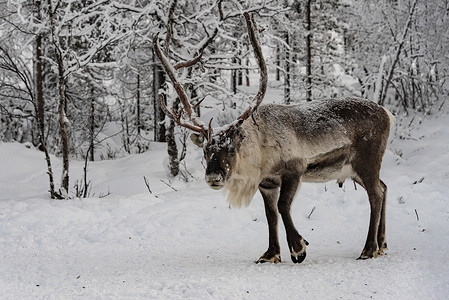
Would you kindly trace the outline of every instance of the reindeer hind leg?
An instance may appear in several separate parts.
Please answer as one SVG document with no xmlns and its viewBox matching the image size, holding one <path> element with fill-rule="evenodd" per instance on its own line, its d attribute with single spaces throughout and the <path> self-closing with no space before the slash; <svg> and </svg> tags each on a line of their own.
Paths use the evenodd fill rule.
<svg viewBox="0 0 449 300">
<path fill-rule="evenodd" d="M 383 255 L 388 248 L 387 249 L 386 234 L 385 235 L 386 227 L 386 207 L 387 187 L 386 185 L 381 179 L 380 182 L 382 190 L 382 207 L 379 225 L 377 238 L 378 246 L 378 255 Z"/>
<path fill-rule="evenodd" d="M 352 165 L 357 175 L 353 179 L 362 186 L 366 190 L 370 206 L 370 219 L 368 232 L 365 245 L 359 258 L 358 259 L 376 258 L 379 253 L 379 246 L 378 242 L 385 236 L 385 216 L 383 215 L 384 211 L 383 205 L 385 201 L 385 193 L 386 187 L 379 178 L 380 160 L 374 159 L 370 160 L 375 163 L 368 168 L 364 162 L 367 160 L 366 155 L 363 159 L 354 161 Z M 376 161 L 379 166 L 377 167 Z"/>
</svg>

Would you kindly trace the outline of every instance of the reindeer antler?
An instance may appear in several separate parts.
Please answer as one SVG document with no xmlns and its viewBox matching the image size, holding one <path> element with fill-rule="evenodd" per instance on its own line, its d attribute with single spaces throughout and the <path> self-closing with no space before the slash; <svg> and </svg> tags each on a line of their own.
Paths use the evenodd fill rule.
<svg viewBox="0 0 449 300">
<path fill-rule="evenodd" d="M 247 25 L 249 38 L 254 51 L 255 57 L 260 69 L 259 88 L 258 92 L 253 100 L 254 105 L 247 108 L 241 116 L 237 119 L 238 121 L 237 126 L 240 126 L 247 118 L 253 114 L 263 100 L 266 92 L 268 79 L 267 68 L 263 55 L 259 39 L 257 33 L 258 31 L 254 19 L 254 15 L 249 16 L 249 13 L 245 12 L 244 15 Z"/>
<path fill-rule="evenodd" d="M 153 41 L 155 52 L 159 59 L 165 71 L 169 77 L 177 93 L 184 108 L 184 110 L 188 116 L 191 123 L 185 122 L 182 118 L 181 114 L 176 112 L 173 110 L 170 112 L 160 97 L 159 100 L 163 111 L 167 115 L 173 118 L 178 125 L 182 126 L 194 131 L 201 133 L 206 137 L 209 135 L 202 122 L 198 120 L 198 119 L 190 103 L 187 95 L 179 81 L 177 77 L 174 68 L 170 64 L 169 60 L 160 48 L 158 34 L 153 39 Z"/>
<path fill-rule="evenodd" d="M 181 114 L 173 110 L 168 110 L 161 96 L 159 99 L 162 109 L 166 115 L 174 119 L 177 124 L 202 134 L 210 141 L 211 140 L 213 131 L 211 125 L 212 120 L 211 118 L 207 131 L 204 123 L 198 119 L 191 105 L 187 95 L 179 81 L 175 72 L 179 68 L 192 65 L 199 61 L 203 53 L 204 48 L 209 44 L 218 32 L 217 28 L 203 46 L 198 56 L 187 62 L 183 63 L 179 63 L 174 67 L 170 64 L 169 60 L 160 48 L 158 34 L 153 39 L 154 49 L 165 71 L 169 77 L 181 101 L 183 108 L 189 119 L 190 123 L 183 120 Z M 249 38 L 254 51 L 255 55 L 260 71 L 259 90 L 252 102 L 255 104 L 248 107 L 233 126 L 230 126 L 227 132 L 239 126 L 250 116 L 254 113 L 264 98 L 267 87 L 267 69 L 258 37 L 254 17 L 245 12 L 244 14 L 247 25 Z"/>
</svg>

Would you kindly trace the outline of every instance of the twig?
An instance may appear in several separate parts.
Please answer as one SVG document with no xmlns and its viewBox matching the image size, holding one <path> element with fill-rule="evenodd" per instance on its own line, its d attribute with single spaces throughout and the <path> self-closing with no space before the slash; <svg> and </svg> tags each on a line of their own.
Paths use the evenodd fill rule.
<svg viewBox="0 0 449 300">
<path fill-rule="evenodd" d="M 424 177 L 422 177 L 422 178 L 413 182 L 413 184 L 415 184 L 422 183 L 424 179 Z"/>
<path fill-rule="evenodd" d="M 106 194 L 100 193 L 101 194 L 97 197 L 100 198 L 104 198 L 110 195 L 111 195 L 111 193 L 109 189 L 109 186 L 108 188 L 108 192 Z"/>
<path fill-rule="evenodd" d="M 414 114 L 409 123 L 408 126 L 409 128 L 411 126 L 416 116 L 416 114 Z"/>
<path fill-rule="evenodd" d="M 162 180 L 159 180 L 168 186 L 175 191 L 179 191 L 173 187 L 173 186 L 166 182 Z"/>
<path fill-rule="evenodd" d="M 415 213 L 416 215 L 417 221 L 419 221 L 419 217 L 418 214 L 417 209 L 415 209 Z"/>
<path fill-rule="evenodd" d="M 87 198 L 88 197 L 89 185 L 91 185 L 91 181 L 88 181 L 87 178 L 87 172 L 88 160 L 89 152 L 93 146 L 93 144 L 91 144 L 86 152 L 84 166 L 83 170 L 84 174 L 84 178 L 83 179 L 84 183 L 83 192 L 83 198 Z"/>
<path fill-rule="evenodd" d="M 314 206 L 311 211 L 309 215 L 308 214 L 308 218 L 309 220 L 311 216 L 314 211 L 315 211 L 316 207 L 317 206 Z"/>
<path fill-rule="evenodd" d="M 180 176 L 181 174 L 184 178 L 182 179 L 186 182 L 189 182 L 189 175 L 190 177 L 190 178 L 198 180 L 199 179 L 194 176 L 193 175 L 187 168 L 186 163 L 187 162 L 183 161 L 181 163 L 184 168 L 184 171 L 182 172 L 180 172 Z"/>
<path fill-rule="evenodd" d="M 440 106 L 438 109 L 438 111 L 442 111 L 441 110 L 445 103 L 446 99 L 446 97 L 445 97 Z"/>
<path fill-rule="evenodd" d="M 144 176 L 143 175 L 144 181 L 148 189 L 149 193 L 155 197 L 156 198 L 158 198 L 158 196 L 153 194 L 150 188 L 149 183 L 146 177 Z"/>
</svg>

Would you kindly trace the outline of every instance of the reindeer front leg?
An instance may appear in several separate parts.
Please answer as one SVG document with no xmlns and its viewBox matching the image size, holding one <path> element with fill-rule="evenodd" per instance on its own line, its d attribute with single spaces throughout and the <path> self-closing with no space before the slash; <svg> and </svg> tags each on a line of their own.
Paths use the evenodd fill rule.
<svg viewBox="0 0 449 300">
<path fill-rule="evenodd" d="M 277 263 L 281 262 L 280 251 L 280 246 L 279 244 L 277 227 L 278 221 L 278 213 L 277 204 L 279 193 L 279 189 L 277 186 L 270 184 L 265 184 L 261 183 L 259 187 L 259 191 L 261 192 L 264 202 L 266 215 L 268 224 L 269 234 L 269 245 L 268 249 L 255 263 L 262 263 L 266 262 Z"/>
<path fill-rule="evenodd" d="M 291 206 L 294 197 L 299 186 L 301 175 L 296 173 L 288 173 L 283 176 L 278 205 L 278 209 L 282 217 L 283 222 L 286 230 L 288 244 L 291 255 L 291 260 L 295 263 L 299 263 L 303 262 L 306 257 L 306 247 L 308 243 L 298 232 L 295 227 L 290 213 Z"/>
</svg>

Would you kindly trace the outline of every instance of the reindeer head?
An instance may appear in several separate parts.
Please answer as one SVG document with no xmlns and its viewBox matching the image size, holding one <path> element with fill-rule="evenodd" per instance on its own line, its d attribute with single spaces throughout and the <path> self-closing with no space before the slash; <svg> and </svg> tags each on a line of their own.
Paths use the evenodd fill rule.
<svg viewBox="0 0 449 300">
<path fill-rule="evenodd" d="M 194 144 L 203 148 L 203 152 L 207 167 L 206 166 L 205 179 L 210 187 L 217 190 L 221 189 L 232 174 L 233 166 L 235 166 L 236 156 L 240 149 L 242 142 L 245 137 L 245 130 L 242 128 L 234 128 L 231 130 L 221 131 L 217 134 L 214 134 L 206 144 L 201 136 L 201 135 L 193 133 L 190 137 Z"/>
<path fill-rule="evenodd" d="M 204 155 L 207 165 L 205 178 L 210 187 L 217 190 L 223 187 L 232 174 L 233 167 L 235 166 L 236 156 L 245 137 L 245 129 L 241 126 L 246 119 L 251 116 L 263 100 L 267 86 L 267 69 L 257 34 L 254 18 L 247 13 L 244 13 L 248 29 L 248 33 L 260 71 L 260 77 L 259 90 L 252 102 L 255 104 L 247 108 L 241 116 L 231 123 L 214 132 L 210 122 L 207 130 L 204 124 L 198 120 L 185 92 L 178 80 L 175 71 L 180 66 L 190 66 L 200 60 L 202 52 L 195 58 L 188 62 L 180 63 L 173 67 L 170 65 L 169 60 L 161 50 L 159 45 L 157 36 L 153 39 L 155 51 L 174 86 L 183 106 L 183 109 L 190 120 L 183 120 L 181 113 L 170 111 L 166 108 L 165 104 L 161 100 L 161 107 L 168 116 L 174 119 L 177 124 L 196 132 L 191 135 L 192 142 L 198 146 L 203 148 Z"/>
</svg>

